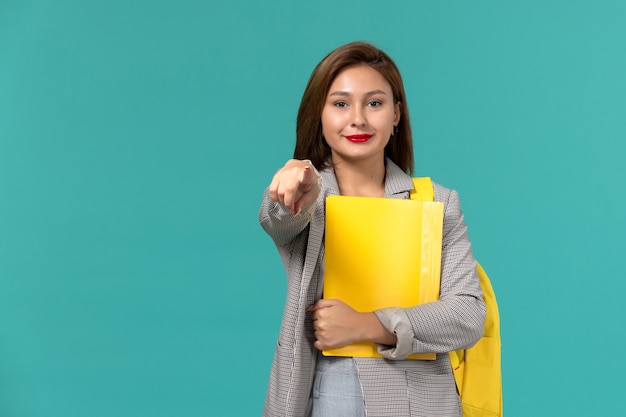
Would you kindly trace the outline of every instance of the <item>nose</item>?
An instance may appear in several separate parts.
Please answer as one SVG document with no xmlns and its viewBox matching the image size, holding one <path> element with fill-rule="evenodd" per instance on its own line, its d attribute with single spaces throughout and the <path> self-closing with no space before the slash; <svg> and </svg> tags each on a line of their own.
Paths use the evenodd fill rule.
<svg viewBox="0 0 626 417">
<path fill-rule="evenodd" d="M 352 108 L 351 119 L 351 126 L 355 127 L 358 126 L 364 126 L 368 123 L 367 122 L 365 114 L 363 110 L 360 106 L 353 106 Z"/>
</svg>

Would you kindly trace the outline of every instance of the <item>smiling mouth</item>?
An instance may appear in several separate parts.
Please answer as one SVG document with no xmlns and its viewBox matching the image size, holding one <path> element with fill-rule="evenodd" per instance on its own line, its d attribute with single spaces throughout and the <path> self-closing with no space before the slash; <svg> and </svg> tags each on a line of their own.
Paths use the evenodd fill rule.
<svg viewBox="0 0 626 417">
<path fill-rule="evenodd" d="M 355 134 L 357 135 L 353 135 L 345 136 L 347 140 L 357 143 L 365 142 L 370 139 L 373 136 L 369 134 Z"/>
</svg>

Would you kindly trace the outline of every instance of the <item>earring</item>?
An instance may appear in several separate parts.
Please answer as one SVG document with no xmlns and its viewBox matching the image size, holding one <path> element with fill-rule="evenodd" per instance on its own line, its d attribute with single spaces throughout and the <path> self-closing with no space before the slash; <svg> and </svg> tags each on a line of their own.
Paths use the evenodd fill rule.
<svg viewBox="0 0 626 417">
<path fill-rule="evenodd" d="M 393 128 L 393 136 L 396 136 L 398 133 L 398 125 L 394 125 Z"/>
</svg>

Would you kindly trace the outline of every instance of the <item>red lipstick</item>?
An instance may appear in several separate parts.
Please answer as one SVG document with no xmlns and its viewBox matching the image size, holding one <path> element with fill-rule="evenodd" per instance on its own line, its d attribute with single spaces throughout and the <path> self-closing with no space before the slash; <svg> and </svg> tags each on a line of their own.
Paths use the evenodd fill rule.
<svg viewBox="0 0 626 417">
<path fill-rule="evenodd" d="M 360 143 L 365 142 L 370 139 L 373 136 L 369 134 L 357 134 L 353 135 L 345 136 L 347 140 L 348 140 L 355 143 Z"/>
</svg>

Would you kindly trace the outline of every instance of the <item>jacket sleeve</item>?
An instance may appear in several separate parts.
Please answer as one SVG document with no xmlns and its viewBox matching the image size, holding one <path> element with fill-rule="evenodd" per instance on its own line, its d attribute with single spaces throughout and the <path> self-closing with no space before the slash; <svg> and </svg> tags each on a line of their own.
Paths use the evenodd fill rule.
<svg viewBox="0 0 626 417">
<path fill-rule="evenodd" d="M 442 194 L 439 199 L 445 202 L 442 247 L 441 284 L 439 301 L 424 304 L 408 308 L 386 308 L 375 312 L 387 330 L 396 334 L 398 342 L 395 346 L 379 345 L 379 352 L 388 359 L 405 359 L 409 354 L 430 352 L 443 353 L 472 346 L 482 337 L 484 330 L 484 323 L 486 311 L 479 280 L 476 270 L 476 261 L 473 255 L 458 195 L 455 191 L 436 186 L 436 191 Z"/>
<path fill-rule="evenodd" d="M 302 208 L 300 212 L 296 216 L 292 213 L 281 204 L 272 200 L 269 195 L 268 187 L 263 194 L 261 205 L 258 216 L 260 224 L 265 231 L 273 240 L 286 267 L 292 248 L 297 236 L 303 232 L 310 223 L 316 209 L 316 204 L 320 201 L 314 202 L 307 206 Z"/>
</svg>

